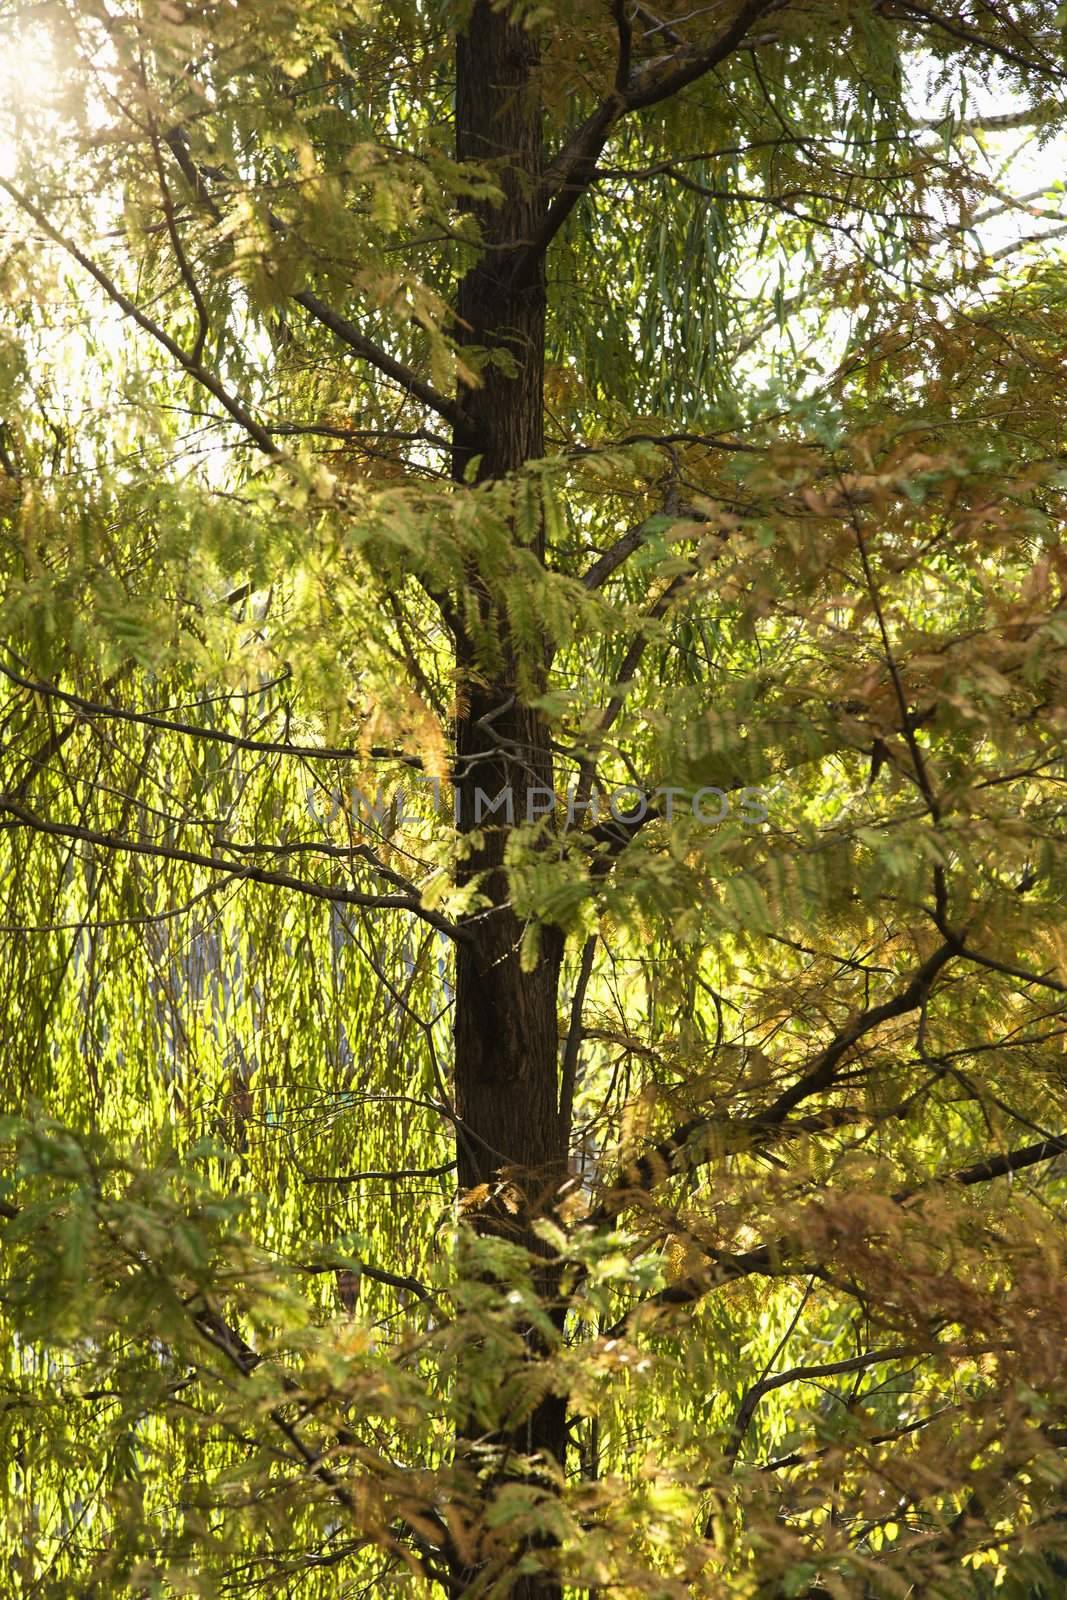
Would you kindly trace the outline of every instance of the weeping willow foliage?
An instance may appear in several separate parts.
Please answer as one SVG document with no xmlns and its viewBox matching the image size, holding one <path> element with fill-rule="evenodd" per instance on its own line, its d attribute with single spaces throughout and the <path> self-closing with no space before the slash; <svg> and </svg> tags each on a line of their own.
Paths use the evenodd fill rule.
<svg viewBox="0 0 1067 1600">
<path fill-rule="evenodd" d="M 4 1591 L 28 1599 L 260 1596 L 1051 1597 L 1067 1570 L 1065 1204 L 1064 493 L 1063 8 L 837 0 L 515 4 L 510 49 L 527 64 L 508 116 L 535 120 L 545 157 L 456 155 L 457 38 L 490 37 L 506 13 L 436 0 L 51 0 L 4 9 L 0 170 L 0 730 L 0 1417 Z M 480 1153 L 486 1183 L 459 1185 L 472 1137 L 457 1104 L 457 955 L 505 909 L 518 995 L 562 953 L 559 983 L 534 1020 L 550 1039 L 565 1166 L 533 1174 L 506 1141 Z M 456 315 L 458 285 L 492 255 L 545 265 L 545 355 Z M 534 370 L 545 452 L 490 478 L 468 423 L 471 398 Z M 502 729 L 517 705 L 544 734 L 554 780 L 531 815 L 522 747 Z M 459 789 L 485 748 L 509 792 L 457 827 Z M 492 244 L 492 217 L 541 194 L 545 237 Z M 564 1421 L 557 1450 L 538 1431 L 553 1404 Z"/>
</svg>

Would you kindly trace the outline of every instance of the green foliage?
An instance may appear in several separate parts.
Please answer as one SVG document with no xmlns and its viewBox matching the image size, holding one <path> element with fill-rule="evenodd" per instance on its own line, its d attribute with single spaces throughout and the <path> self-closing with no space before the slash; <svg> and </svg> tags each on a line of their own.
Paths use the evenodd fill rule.
<svg viewBox="0 0 1067 1600">
<path fill-rule="evenodd" d="M 1067 291 L 1061 250 L 1063 27 L 1046 6 L 765 4 L 712 62 L 742 8 L 558 3 L 514 8 L 513 56 L 529 66 L 507 116 L 535 115 L 548 175 L 519 147 L 456 158 L 456 35 L 497 26 L 505 7 L 194 0 L 101 7 L 65 0 L 4 15 L 0 365 L 0 935 L 4 942 L 0 1085 L 0 1546 L 15 1596 L 354 1596 L 940 1597 L 1053 1595 L 1067 1563 L 1063 1272 L 1065 1004 L 1063 386 Z M 473 1140 L 460 1101 L 459 956 L 504 927 L 481 979 L 513 966 L 527 1011 L 483 1022 L 519 1041 L 515 1095 L 532 1082 L 536 1039 L 559 1041 L 541 1111 L 561 1126 L 565 1160 L 546 1174 L 518 1161 L 525 1112 L 503 1117 L 484 1184 L 456 1185 Z M 550 219 L 572 197 L 545 247 L 545 363 L 509 326 L 474 326 L 456 307 L 488 260 L 502 282 L 531 241 L 493 236 L 511 205 Z M 469 411 L 532 377 L 545 452 L 491 478 Z M 489 773 L 515 804 L 458 822 L 472 774 Z M 568 168 L 574 139 L 606 105 L 603 146 Z M 556 798 L 531 814 L 526 789 L 549 770 Z"/>
</svg>

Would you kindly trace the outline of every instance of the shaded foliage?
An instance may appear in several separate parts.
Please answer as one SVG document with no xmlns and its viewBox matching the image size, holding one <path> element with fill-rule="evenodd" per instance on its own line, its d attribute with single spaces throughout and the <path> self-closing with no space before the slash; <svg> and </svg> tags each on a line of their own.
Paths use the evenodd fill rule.
<svg viewBox="0 0 1067 1600">
<path fill-rule="evenodd" d="M 1016 1596 L 1056 1593 L 1064 1568 L 1064 1382 L 1064 667 L 1062 183 L 1063 20 L 1048 7 L 772 0 L 685 6 L 180 1 L 107 7 L 60 1 L 11 8 L 0 337 L 3 1058 L 0 1187 L 4 1564 L 18 1595 L 292 1595 Z"/>
</svg>

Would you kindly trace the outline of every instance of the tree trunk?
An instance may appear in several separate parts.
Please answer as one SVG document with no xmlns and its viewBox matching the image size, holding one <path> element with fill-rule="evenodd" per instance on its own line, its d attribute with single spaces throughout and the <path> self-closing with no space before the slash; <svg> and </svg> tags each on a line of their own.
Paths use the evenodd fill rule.
<svg viewBox="0 0 1067 1600">
<path fill-rule="evenodd" d="M 457 657 L 458 705 L 456 736 L 458 825 L 466 833 L 480 827 L 484 840 L 465 862 L 465 872 L 484 874 L 495 909 L 471 920 L 456 957 L 455 1090 L 459 1118 L 458 1173 L 462 1188 L 493 1183 L 501 1167 L 530 1200 L 514 1212 L 488 1203 L 475 1216 L 479 1229 L 511 1238 L 536 1254 L 546 1253 L 529 1226 L 533 1201 L 565 1172 L 568 1131 L 561 1127 L 558 1106 L 558 987 L 563 941 L 557 930 L 543 929 L 540 958 L 533 971 L 523 971 L 519 955 L 524 926 L 509 907 L 502 864 L 509 820 L 524 821 L 530 789 L 553 790 L 553 763 L 547 730 L 538 714 L 521 703 L 506 619 L 482 589 L 483 620 L 499 641 L 497 664 L 490 672 L 462 640 Z M 454 447 L 454 475 L 462 481 L 476 456 L 479 481 L 501 479 L 543 455 L 544 277 L 540 267 L 517 288 L 509 281 L 514 251 L 531 238 L 537 223 L 542 155 L 541 115 L 536 93 L 537 47 L 533 37 L 483 0 L 477 0 L 466 32 L 457 42 L 456 114 L 458 159 L 491 163 L 505 197 L 502 203 L 475 208 L 487 248 L 459 286 L 458 305 L 463 340 L 471 346 L 505 348 L 514 365 L 486 367 L 481 384 L 460 394 L 473 431 Z M 552 1396 L 503 1445 L 564 1460 L 565 1402 Z M 521 1578 L 512 1591 L 517 1600 L 548 1600 L 562 1592 L 553 1581 Z M 551 1270 L 547 1263 L 540 1287 L 552 1294 Z"/>
</svg>

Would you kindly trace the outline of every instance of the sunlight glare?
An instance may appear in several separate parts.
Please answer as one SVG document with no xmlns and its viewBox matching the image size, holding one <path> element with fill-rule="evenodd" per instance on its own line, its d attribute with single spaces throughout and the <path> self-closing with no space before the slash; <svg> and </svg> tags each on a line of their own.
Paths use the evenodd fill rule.
<svg viewBox="0 0 1067 1600">
<path fill-rule="evenodd" d="M 26 138 L 28 114 L 33 114 L 35 128 L 42 112 L 46 113 L 57 89 L 57 69 L 50 35 L 42 28 L 23 28 L 0 37 L 0 177 L 13 178 L 17 172 L 20 150 Z"/>
</svg>

